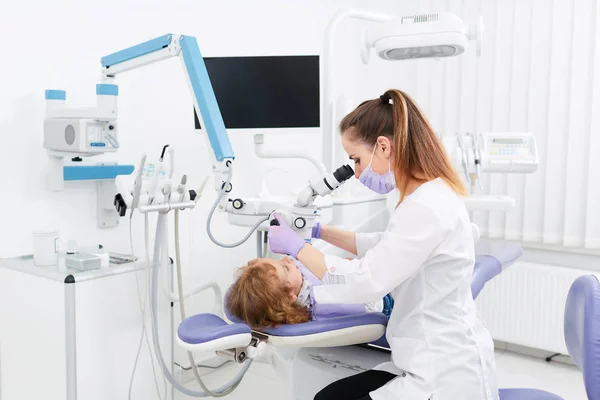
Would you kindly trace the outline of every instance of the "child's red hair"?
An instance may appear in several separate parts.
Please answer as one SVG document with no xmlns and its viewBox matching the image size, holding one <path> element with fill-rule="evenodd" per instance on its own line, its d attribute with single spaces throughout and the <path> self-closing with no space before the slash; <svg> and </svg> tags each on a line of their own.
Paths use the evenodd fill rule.
<svg viewBox="0 0 600 400">
<path fill-rule="evenodd" d="M 306 322 L 312 319 L 309 310 L 297 303 L 291 295 L 289 287 L 282 283 L 274 266 L 265 259 L 254 259 L 241 269 L 239 276 L 228 294 L 226 307 L 233 316 L 245 322 L 252 328 L 258 330 L 271 327 L 275 327 L 285 324 L 294 324 Z"/>
</svg>

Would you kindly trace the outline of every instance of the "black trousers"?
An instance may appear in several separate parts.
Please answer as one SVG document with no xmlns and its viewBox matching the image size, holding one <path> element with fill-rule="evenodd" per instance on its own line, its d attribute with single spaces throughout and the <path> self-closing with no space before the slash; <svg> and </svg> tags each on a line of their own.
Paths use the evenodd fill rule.
<svg viewBox="0 0 600 400">
<path fill-rule="evenodd" d="M 356 375 L 345 378 L 335 382 L 326 387 L 315 396 L 314 400 L 372 400 L 368 393 L 383 386 L 397 376 L 388 372 L 382 371 L 369 370 Z"/>
</svg>

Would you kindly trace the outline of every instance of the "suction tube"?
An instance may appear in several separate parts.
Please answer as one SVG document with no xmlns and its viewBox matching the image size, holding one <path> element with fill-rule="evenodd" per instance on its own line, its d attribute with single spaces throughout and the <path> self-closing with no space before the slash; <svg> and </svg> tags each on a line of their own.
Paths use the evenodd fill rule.
<svg viewBox="0 0 600 400">
<path fill-rule="evenodd" d="M 181 256 L 179 234 L 179 210 L 175 210 L 175 239 L 176 263 L 177 281 L 179 301 L 181 320 L 185 320 L 186 317 L 183 293 L 182 273 L 181 262 Z M 188 357 L 191 364 L 193 373 L 198 383 L 205 392 L 214 397 L 221 397 L 227 395 L 237 388 L 239 382 L 234 384 L 231 388 L 231 390 L 226 390 L 223 394 L 213 393 L 206 387 L 200 376 L 197 365 L 192 352 L 188 351 Z M 168 245 L 165 236 L 165 249 Z"/>
<path fill-rule="evenodd" d="M 252 363 L 252 359 L 246 361 L 236 376 L 228 383 L 212 391 L 207 389 L 201 380 L 199 382 L 201 386 L 205 391 L 196 391 L 188 388 L 182 385 L 174 379 L 165 362 L 160 346 L 158 330 L 158 282 L 161 259 L 165 238 L 167 226 L 167 214 L 159 213 L 158 215 L 152 269 L 152 289 L 151 294 L 152 324 L 154 348 L 164 375 L 171 384 L 179 391 L 189 396 L 196 397 L 222 397 L 227 395 L 235 390 Z"/>
</svg>

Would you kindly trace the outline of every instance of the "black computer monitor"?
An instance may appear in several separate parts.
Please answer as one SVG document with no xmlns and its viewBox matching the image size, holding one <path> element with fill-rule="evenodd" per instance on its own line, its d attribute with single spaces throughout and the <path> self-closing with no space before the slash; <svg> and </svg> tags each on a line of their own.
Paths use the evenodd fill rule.
<svg viewBox="0 0 600 400">
<path fill-rule="evenodd" d="M 306 56 L 263 56 L 241 57 L 208 57 L 204 59 L 222 116 L 227 129 L 278 128 L 314 128 L 320 126 L 320 106 L 319 57 L 312 55 Z M 201 129 L 200 123 L 194 109 L 195 125 L 196 129 Z"/>
</svg>

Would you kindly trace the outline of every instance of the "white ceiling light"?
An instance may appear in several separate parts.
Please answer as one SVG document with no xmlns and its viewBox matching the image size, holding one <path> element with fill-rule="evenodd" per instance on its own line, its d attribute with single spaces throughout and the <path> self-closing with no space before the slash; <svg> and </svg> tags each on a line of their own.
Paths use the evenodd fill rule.
<svg viewBox="0 0 600 400">
<path fill-rule="evenodd" d="M 366 29 L 361 41 L 355 44 L 360 48 L 361 59 L 366 65 L 370 60 L 370 54 L 373 49 L 378 56 L 385 60 L 392 61 L 431 58 L 438 59 L 464 54 L 469 40 L 476 40 L 476 55 L 481 56 L 483 29 L 482 17 L 476 24 L 467 27 L 459 17 L 450 13 L 438 13 L 398 17 L 394 15 L 353 9 L 340 11 L 330 21 L 325 32 L 324 49 L 321 59 L 321 78 L 322 92 L 321 107 L 323 138 L 323 161 L 327 170 L 333 170 L 339 166 L 338 161 L 345 158 L 341 144 L 341 136 L 334 134 L 338 117 L 345 112 L 344 97 L 336 93 L 334 81 L 335 62 L 334 55 L 334 40 L 336 32 L 341 23 L 348 20 L 361 21 L 369 24 L 370 28 Z"/>
<path fill-rule="evenodd" d="M 393 61 L 423 58 L 440 58 L 456 56 L 461 54 L 465 51 L 469 40 L 475 40 L 477 44 L 477 55 L 481 55 L 481 46 L 483 27 L 481 17 L 477 24 L 467 27 L 459 17 L 450 13 L 436 13 L 422 15 L 404 16 L 391 19 L 366 30 L 361 48 L 361 57 L 364 63 L 369 63 L 371 48 L 381 59 Z"/>
</svg>

